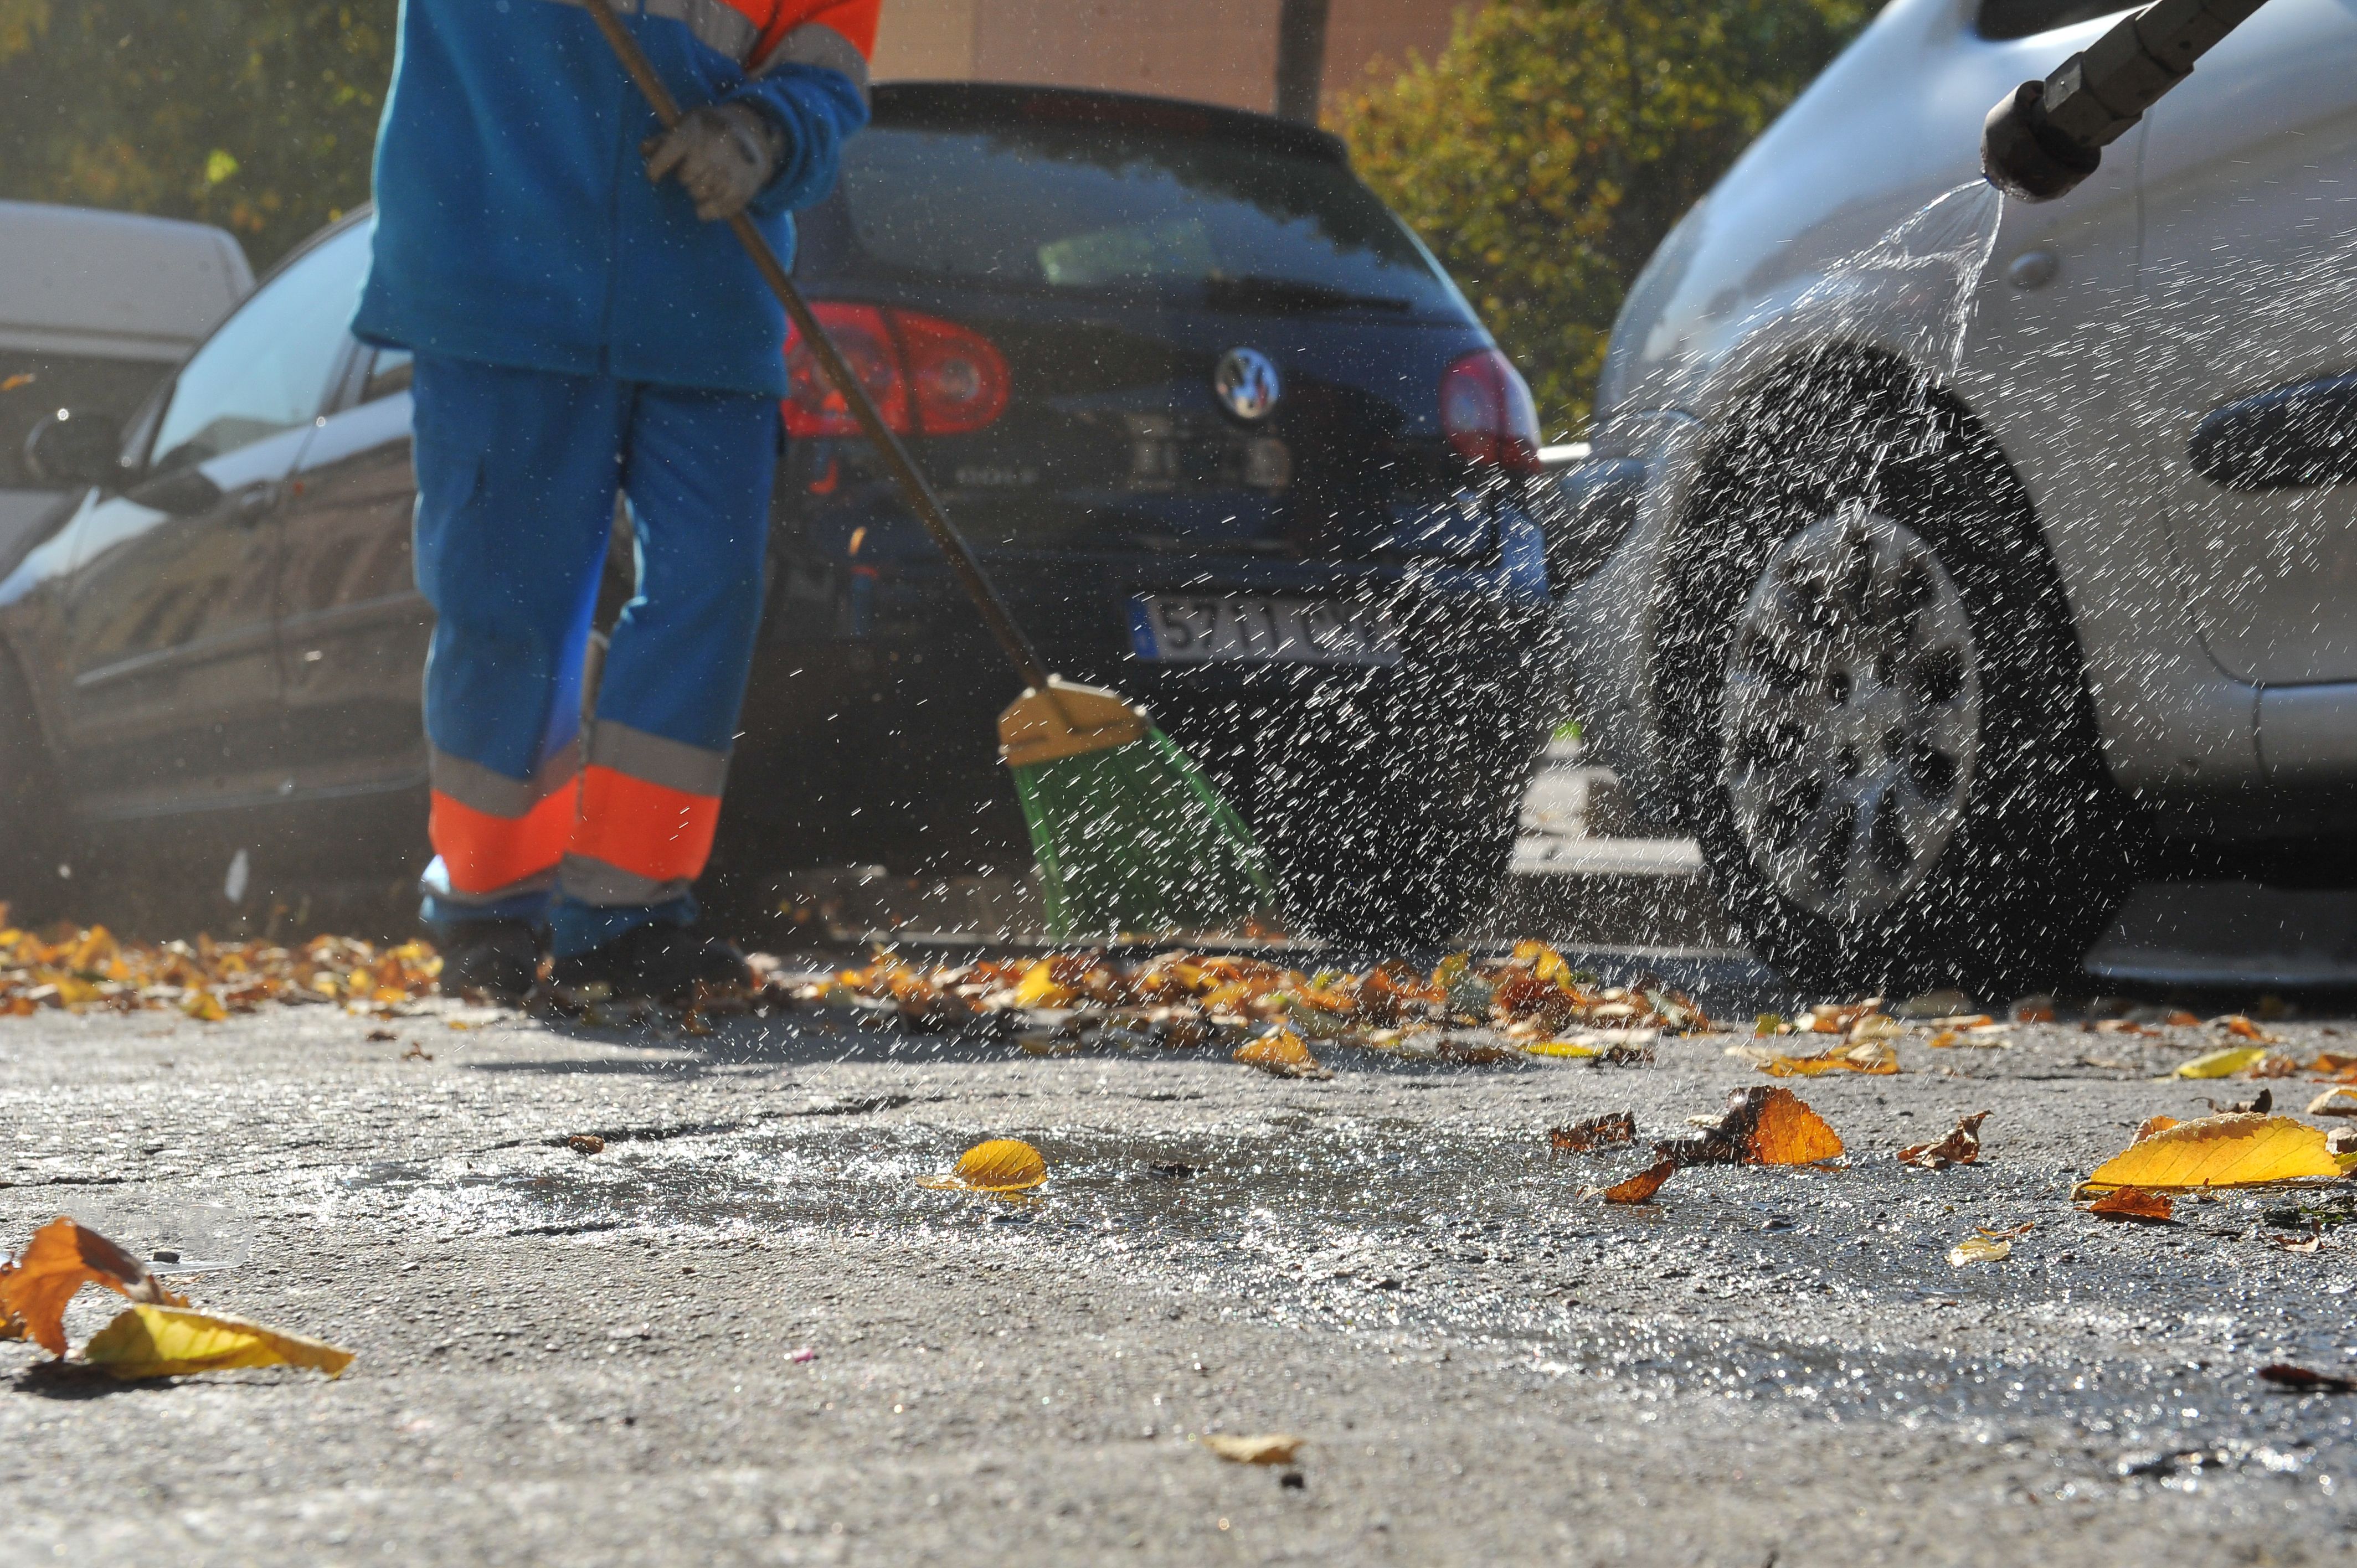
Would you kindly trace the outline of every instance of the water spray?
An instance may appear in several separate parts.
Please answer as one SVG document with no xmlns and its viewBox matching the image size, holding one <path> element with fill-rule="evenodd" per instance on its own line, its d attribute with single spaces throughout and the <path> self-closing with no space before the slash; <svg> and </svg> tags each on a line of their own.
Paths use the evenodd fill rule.
<svg viewBox="0 0 2357 1568">
<path fill-rule="evenodd" d="M 1982 159 L 1986 178 L 2008 194 L 2030 201 L 2050 200 L 2072 189 L 2098 168 L 2103 149 L 2135 124 L 2164 94 L 2190 73 L 2195 61 L 2255 11 L 2263 0 L 2161 0 L 2123 18 L 2044 80 L 2024 82 L 1992 109 L 1985 121 Z"/>
</svg>

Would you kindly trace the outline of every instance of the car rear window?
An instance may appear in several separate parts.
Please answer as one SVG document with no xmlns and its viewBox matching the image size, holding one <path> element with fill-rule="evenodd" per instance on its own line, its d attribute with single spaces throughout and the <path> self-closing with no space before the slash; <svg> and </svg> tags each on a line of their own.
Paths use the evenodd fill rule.
<svg viewBox="0 0 2357 1568">
<path fill-rule="evenodd" d="M 1396 218 L 1337 160 L 1275 147 L 1098 123 L 991 126 L 873 126 L 846 145 L 837 194 L 808 226 L 805 267 L 823 275 L 864 274 L 1063 295 L 1137 295 L 1242 309 L 1370 311 L 1459 317 L 1463 310 L 1451 286 Z"/>
</svg>

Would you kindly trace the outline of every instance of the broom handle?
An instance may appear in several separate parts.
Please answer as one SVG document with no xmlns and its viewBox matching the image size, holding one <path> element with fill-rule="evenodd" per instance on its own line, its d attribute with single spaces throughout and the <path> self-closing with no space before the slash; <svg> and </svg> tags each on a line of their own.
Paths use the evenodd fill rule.
<svg viewBox="0 0 2357 1568">
<path fill-rule="evenodd" d="M 881 456 L 904 499 L 950 562 L 964 590 L 1023 679 L 1063 713 L 1051 690 L 1048 671 L 1034 645 L 1012 616 L 963 536 L 954 527 L 904 443 L 885 423 L 861 382 L 816 317 L 764 237 L 742 211 L 729 219 L 729 227 L 780 304 L 834 389 L 843 396 L 859 427 Z M 587 7 L 619 60 L 668 131 L 682 118 L 679 105 L 633 36 L 621 23 L 609 0 L 586 0 Z"/>
</svg>

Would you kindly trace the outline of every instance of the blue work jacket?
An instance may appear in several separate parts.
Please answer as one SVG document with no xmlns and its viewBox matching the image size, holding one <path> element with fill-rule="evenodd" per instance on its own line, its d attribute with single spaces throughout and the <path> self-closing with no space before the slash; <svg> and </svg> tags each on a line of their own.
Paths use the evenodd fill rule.
<svg viewBox="0 0 2357 1568">
<path fill-rule="evenodd" d="M 395 68 L 376 151 L 373 261 L 352 329 L 362 340 L 490 364 L 781 396 L 784 315 L 726 224 L 700 220 L 677 181 L 649 182 L 640 146 L 660 125 L 586 9 L 564 0 L 403 0 Z M 791 265 L 793 210 L 823 198 L 834 183 L 843 141 L 866 123 L 866 57 L 873 43 L 876 0 L 619 0 L 625 19 L 683 106 L 733 101 L 750 103 L 784 128 L 786 150 L 776 176 L 749 210 L 757 225 Z"/>
</svg>

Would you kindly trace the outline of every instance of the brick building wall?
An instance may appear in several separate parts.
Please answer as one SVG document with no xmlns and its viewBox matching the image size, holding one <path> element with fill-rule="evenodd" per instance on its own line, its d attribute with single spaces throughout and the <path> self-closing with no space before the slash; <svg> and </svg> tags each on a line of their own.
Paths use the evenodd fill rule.
<svg viewBox="0 0 2357 1568">
<path fill-rule="evenodd" d="M 1274 105 L 1279 0 L 885 0 L 874 67 L 877 79 L 987 80 L 1095 87 L 1188 98 L 1265 112 Z M 1327 91 L 1356 85 L 1375 60 L 1398 61 L 1411 49 L 1429 57 L 1446 41 L 1454 12 L 1469 0 L 1330 0 L 1323 74 Z"/>
</svg>

